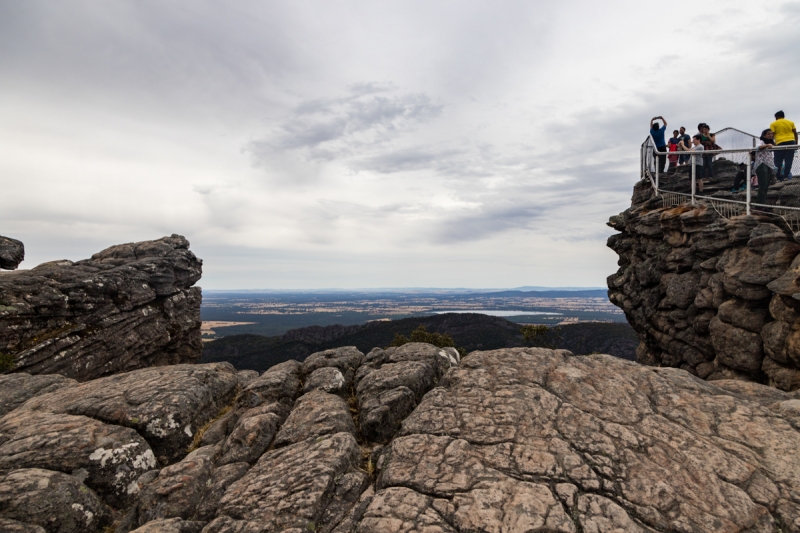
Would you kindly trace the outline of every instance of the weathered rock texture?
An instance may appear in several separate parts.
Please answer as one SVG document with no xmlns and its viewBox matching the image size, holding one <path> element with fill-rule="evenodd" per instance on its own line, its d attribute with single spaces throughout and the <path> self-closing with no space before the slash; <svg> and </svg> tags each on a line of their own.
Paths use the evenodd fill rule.
<svg viewBox="0 0 800 533">
<path fill-rule="evenodd" d="M 14 371 L 36 374 L 59 374 L 79 380 L 85 380 L 142 367 L 196 361 L 202 352 L 199 311 L 201 298 L 200 288 L 192 287 L 200 278 L 202 262 L 189 251 L 189 243 L 184 237 L 175 235 L 157 240 L 114 246 L 94 255 L 91 259 L 74 262 L 63 260 L 43 264 L 29 270 L 0 274 L 0 352 L 5 360 L 11 358 Z"/>
<path fill-rule="evenodd" d="M 0 376 L 0 389 L 16 403 L 0 420 L 0 526 L 12 531 L 100 531 L 113 520 L 116 533 L 408 533 L 651 532 L 800 532 L 800 392 L 790 393 L 752 382 L 724 380 L 708 383 L 680 369 L 647 367 L 608 356 L 574 357 L 567 351 L 517 348 L 473 353 L 460 362 L 457 352 L 417 343 L 365 355 L 349 346 L 316 354 L 304 363 L 287 361 L 258 376 L 238 373 L 228 364 L 179 365 L 137 370 L 84 383 L 18 374 Z M 326 369 L 323 386 L 306 388 L 309 378 Z M 344 393 L 328 386 L 340 376 L 348 385 Z M 38 389 L 27 401 L 21 388 Z"/>
<path fill-rule="evenodd" d="M 15 270 L 24 259 L 24 246 L 22 242 L 8 237 L 0 236 L 0 269 L 7 270 Z"/>
<path fill-rule="evenodd" d="M 609 225 L 621 233 L 609 237 L 608 244 L 619 256 L 619 270 L 608 278 L 609 299 L 623 309 L 640 340 L 637 357 L 640 362 L 651 365 L 679 367 L 706 379 L 741 379 L 762 382 L 788 391 L 800 389 L 800 243 L 785 221 L 776 215 L 740 216 L 724 219 L 710 206 L 663 208 L 660 198 L 654 198 L 641 181 L 635 188 L 633 207 L 610 219 Z"/>
</svg>

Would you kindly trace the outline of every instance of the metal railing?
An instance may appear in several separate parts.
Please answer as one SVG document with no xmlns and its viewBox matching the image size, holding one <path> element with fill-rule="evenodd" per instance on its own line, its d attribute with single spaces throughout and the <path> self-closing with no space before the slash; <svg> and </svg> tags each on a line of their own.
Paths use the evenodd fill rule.
<svg viewBox="0 0 800 533">
<path fill-rule="evenodd" d="M 648 136 L 640 147 L 640 163 L 641 179 L 648 179 L 656 195 L 662 197 L 663 207 L 672 207 L 685 204 L 696 205 L 699 201 L 714 208 L 722 217 L 727 218 L 744 214 L 750 215 L 754 211 L 780 215 L 795 232 L 800 231 L 800 207 L 770 205 L 753 203 L 751 198 L 752 156 L 757 150 L 757 136 L 733 128 L 726 128 L 716 133 L 716 142 L 740 147 L 730 149 L 712 150 L 705 150 L 701 152 L 686 151 L 672 152 L 658 152 L 652 136 Z M 746 193 L 745 200 L 735 200 L 709 196 L 698 195 L 696 189 L 697 164 L 695 159 L 709 156 L 713 159 L 722 156 L 726 159 L 735 163 L 746 163 Z M 675 157 L 685 156 L 689 159 L 691 166 L 691 194 L 661 189 L 659 182 L 662 169 L 658 166 L 658 156 L 663 156 L 668 165 L 670 156 Z M 795 150 L 792 167 L 800 171 L 800 146 L 774 146 L 769 149 L 771 153 L 781 150 Z"/>
</svg>

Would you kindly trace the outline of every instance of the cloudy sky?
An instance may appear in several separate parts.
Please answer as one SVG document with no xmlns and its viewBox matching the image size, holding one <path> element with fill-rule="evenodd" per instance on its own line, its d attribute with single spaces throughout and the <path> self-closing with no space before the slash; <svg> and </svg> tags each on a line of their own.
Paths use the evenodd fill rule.
<svg viewBox="0 0 800 533">
<path fill-rule="evenodd" d="M 616 255 L 605 247 L 608 217 L 627 208 L 638 170 L 638 149 L 653 115 L 665 115 L 671 128 L 706 121 L 716 130 L 729 125 L 755 133 L 768 126 L 776 109 L 784 109 L 789 119 L 800 120 L 800 2 L 704 1 L 468 1 L 146 1 L 0 0 L 0 233 L 26 242 L 27 269 L 49 259 L 82 259 L 110 245 L 181 233 L 204 262 L 203 288 L 285 288 L 601 286 L 616 267 Z"/>
</svg>

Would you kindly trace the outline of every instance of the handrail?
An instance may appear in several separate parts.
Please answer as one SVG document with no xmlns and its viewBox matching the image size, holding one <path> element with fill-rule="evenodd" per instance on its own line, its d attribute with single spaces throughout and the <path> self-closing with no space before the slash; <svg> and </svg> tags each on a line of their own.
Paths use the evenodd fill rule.
<svg viewBox="0 0 800 533">
<path fill-rule="evenodd" d="M 746 179 L 746 200 L 742 201 L 701 195 L 697 195 L 695 190 L 696 180 L 696 166 L 695 158 L 706 156 L 715 157 L 719 155 L 734 154 L 748 154 L 747 160 L 752 162 L 752 155 L 759 150 L 755 146 L 755 142 L 758 138 L 751 134 L 735 128 L 725 128 L 715 133 L 716 134 L 726 131 L 734 131 L 753 138 L 753 147 L 749 148 L 706 150 L 699 152 L 689 151 L 673 152 L 657 150 L 652 134 L 647 136 L 640 147 L 640 163 L 641 179 L 648 178 L 656 196 L 664 194 L 683 196 L 690 198 L 691 204 L 696 206 L 696 200 L 699 199 L 743 206 L 747 215 L 751 215 L 751 207 L 784 210 L 788 212 L 795 211 L 800 212 L 800 207 L 770 205 L 753 203 L 751 199 L 751 180 L 752 164 L 747 164 Z M 660 171 L 657 156 L 677 156 L 681 155 L 690 157 L 692 167 L 691 176 L 691 194 L 663 190 L 659 186 L 659 177 Z M 766 149 L 772 152 L 786 150 L 799 150 L 800 146 L 795 145 L 787 146 L 772 146 Z M 655 160 L 655 176 L 653 176 L 650 167 L 651 160 Z"/>
<path fill-rule="evenodd" d="M 726 127 L 714 133 L 713 132 L 713 136 L 726 131 L 731 130 L 738 132 L 756 139 L 760 138 L 759 137 L 748 132 L 731 127 Z"/>
</svg>

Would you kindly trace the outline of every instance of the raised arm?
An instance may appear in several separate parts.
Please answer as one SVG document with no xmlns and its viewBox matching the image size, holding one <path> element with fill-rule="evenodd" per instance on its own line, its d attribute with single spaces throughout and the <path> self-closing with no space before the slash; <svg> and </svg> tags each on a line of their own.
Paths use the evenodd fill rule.
<svg viewBox="0 0 800 533">
<path fill-rule="evenodd" d="M 663 116 L 659 116 L 661 117 L 656 117 L 661 119 L 663 123 L 663 126 L 666 127 L 668 125 L 666 119 L 665 120 Z"/>
</svg>

